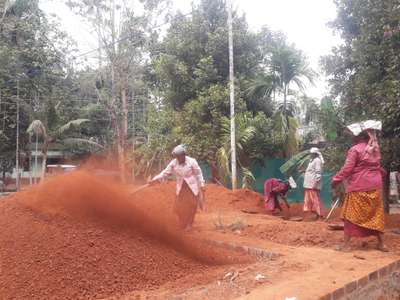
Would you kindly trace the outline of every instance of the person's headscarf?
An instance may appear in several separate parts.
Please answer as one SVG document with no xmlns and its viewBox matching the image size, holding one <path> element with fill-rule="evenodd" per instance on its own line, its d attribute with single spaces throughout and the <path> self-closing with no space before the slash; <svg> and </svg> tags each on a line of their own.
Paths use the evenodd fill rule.
<svg viewBox="0 0 400 300">
<path fill-rule="evenodd" d="M 297 187 L 297 185 L 293 177 L 290 177 L 288 181 L 288 183 L 291 189 L 296 189 Z"/>
<path fill-rule="evenodd" d="M 360 122 L 352 124 L 347 126 L 347 128 L 354 136 L 358 136 L 361 132 L 368 130 L 382 130 L 382 122 L 380 121 L 372 120 L 368 120 L 366 121 Z"/>
<path fill-rule="evenodd" d="M 185 146 L 181 144 L 181 145 L 176 146 L 173 150 L 172 152 L 172 156 L 176 157 L 176 156 L 184 154 L 186 154 L 186 150 Z"/>
<path fill-rule="evenodd" d="M 324 159 L 322 154 L 318 148 L 317 147 L 313 147 L 310 149 L 310 153 L 313 154 L 317 154 L 323 164 L 324 164 Z"/>
<path fill-rule="evenodd" d="M 376 130 L 382 130 L 382 123 L 381 121 L 371 120 L 361 122 L 352 124 L 348 126 L 347 127 L 354 136 L 358 136 L 362 132 L 366 132 L 369 137 L 368 146 L 367 144 L 366 152 L 369 153 L 373 153 L 379 150 L 379 146 L 378 141 L 376 135 Z"/>
</svg>

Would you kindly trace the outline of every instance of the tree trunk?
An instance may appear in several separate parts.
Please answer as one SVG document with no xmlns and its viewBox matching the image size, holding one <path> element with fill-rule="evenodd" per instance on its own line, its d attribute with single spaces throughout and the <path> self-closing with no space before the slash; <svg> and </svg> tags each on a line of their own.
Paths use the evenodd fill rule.
<svg viewBox="0 0 400 300">
<path fill-rule="evenodd" d="M 287 117 L 287 86 L 288 85 L 284 84 L 284 95 L 283 110 L 284 115 L 287 121 L 288 118 Z"/>
<path fill-rule="evenodd" d="M 120 174 L 120 178 L 123 183 L 127 182 L 126 181 L 125 174 L 125 165 L 123 145 L 123 139 L 120 125 L 118 121 L 117 113 L 116 96 L 116 81 L 115 77 L 116 59 L 116 42 L 115 44 L 117 34 L 115 28 L 115 12 L 116 8 L 115 4 L 115 0 L 112 0 L 111 19 L 111 48 L 112 46 L 110 59 L 111 61 L 111 101 L 110 110 L 112 121 L 112 125 L 114 129 L 115 135 L 115 142 L 117 147 L 118 157 L 118 163 Z"/>
<path fill-rule="evenodd" d="M 120 143 L 119 156 L 121 175 L 121 179 L 123 183 L 126 183 L 126 178 L 125 157 L 125 151 L 127 143 L 128 129 L 128 110 L 126 92 L 126 76 L 122 75 L 122 77 L 120 74 L 120 90 L 122 106 L 121 135 Z"/>
<path fill-rule="evenodd" d="M 126 80 L 127 80 L 126 76 L 122 75 L 121 77 L 120 75 L 120 90 L 121 96 L 122 108 L 123 112 L 122 113 L 122 135 L 123 143 L 125 146 L 127 138 L 128 134 L 128 109 L 126 93 Z"/>
<path fill-rule="evenodd" d="M 123 146 L 121 142 L 122 139 L 120 139 L 120 141 L 117 146 L 118 148 L 118 162 L 120 173 L 120 178 L 122 183 L 126 183 L 126 172 L 125 161 L 124 150 Z"/>
</svg>

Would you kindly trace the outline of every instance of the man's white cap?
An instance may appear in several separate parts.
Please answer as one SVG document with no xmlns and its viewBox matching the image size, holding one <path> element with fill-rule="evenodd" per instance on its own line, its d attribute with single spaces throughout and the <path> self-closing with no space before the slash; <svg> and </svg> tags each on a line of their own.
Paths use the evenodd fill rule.
<svg viewBox="0 0 400 300">
<path fill-rule="evenodd" d="M 292 178 L 294 177 L 290 177 L 289 180 L 289 184 L 292 189 L 296 189 L 297 187 L 297 185 L 294 179 Z"/>
<path fill-rule="evenodd" d="M 314 147 L 313 146 L 310 150 L 310 153 L 316 154 L 320 154 L 321 153 L 319 149 L 320 148 Z"/>
<path fill-rule="evenodd" d="M 369 129 L 378 130 L 382 130 L 382 123 L 381 121 L 371 120 L 361 122 L 352 124 L 346 127 L 352 132 L 352 133 L 354 136 L 358 136 L 359 134 L 365 130 Z"/>
<path fill-rule="evenodd" d="M 184 145 L 179 145 L 175 147 L 172 152 L 172 155 L 175 156 L 179 155 L 184 154 L 186 153 L 186 149 Z"/>
<path fill-rule="evenodd" d="M 308 151 L 313 154 L 317 154 L 319 157 L 322 163 L 326 163 L 324 161 L 324 159 L 321 152 L 319 148 L 315 147 L 313 147 Z"/>
</svg>

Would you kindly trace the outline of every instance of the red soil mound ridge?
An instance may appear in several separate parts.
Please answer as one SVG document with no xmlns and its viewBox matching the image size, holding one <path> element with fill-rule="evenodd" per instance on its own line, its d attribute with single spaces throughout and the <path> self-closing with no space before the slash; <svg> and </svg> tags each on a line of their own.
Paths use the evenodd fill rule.
<svg viewBox="0 0 400 300">
<path fill-rule="evenodd" d="M 4 230 L 0 231 L 0 299 L 90 299 L 121 295 L 131 291 L 158 287 L 164 283 L 186 277 L 193 273 L 206 275 L 215 266 L 228 263 L 244 262 L 248 259 L 219 249 L 215 249 L 178 231 L 171 208 L 174 197 L 174 189 L 172 184 L 149 188 L 130 197 L 126 187 L 104 181 L 85 172 L 80 171 L 49 179 L 43 184 L 0 201 L 0 226 Z"/>
</svg>

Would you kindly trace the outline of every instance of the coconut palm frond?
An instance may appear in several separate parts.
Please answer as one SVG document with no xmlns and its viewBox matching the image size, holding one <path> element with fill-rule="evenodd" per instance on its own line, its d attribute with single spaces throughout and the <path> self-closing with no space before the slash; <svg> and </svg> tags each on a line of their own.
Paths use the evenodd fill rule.
<svg viewBox="0 0 400 300">
<path fill-rule="evenodd" d="M 253 126 L 249 126 L 242 129 L 240 131 L 240 135 L 237 137 L 238 145 L 239 143 L 242 149 L 244 145 L 245 145 L 252 139 L 253 139 L 257 132 L 256 128 Z"/>
<path fill-rule="evenodd" d="M 39 120 L 34 120 L 29 126 L 27 130 L 27 133 L 31 135 L 35 134 L 39 136 L 46 136 L 47 134 L 46 128 L 43 123 Z"/>
<path fill-rule="evenodd" d="M 217 155 L 217 166 L 219 173 L 223 178 L 225 180 L 229 179 L 231 173 L 229 164 L 230 162 L 230 155 L 228 151 L 227 151 L 225 147 L 222 147 L 218 150 Z"/>
<path fill-rule="evenodd" d="M 247 95 L 251 98 L 262 98 L 269 97 L 274 89 L 275 89 L 277 85 L 276 81 L 278 80 L 272 75 L 267 75 L 263 74 L 251 81 L 249 86 L 245 91 Z"/>
<path fill-rule="evenodd" d="M 79 127 L 83 124 L 90 121 L 89 119 L 77 119 L 75 120 L 69 121 L 69 122 L 60 127 L 54 132 L 54 136 L 55 138 L 59 137 L 68 131 L 74 130 L 75 129 Z"/>
<path fill-rule="evenodd" d="M 310 153 L 307 149 L 293 156 L 284 164 L 280 167 L 280 169 L 281 173 L 288 177 L 292 176 L 297 172 L 300 167 L 304 166 L 307 161 L 308 161 L 310 157 Z"/>
<path fill-rule="evenodd" d="M 87 146 L 93 146 L 102 149 L 105 147 L 96 142 L 91 140 L 80 138 L 67 138 L 60 141 L 64 144 L 70 146 L 70 145 Z"/>
<path fill-rule="evenodd" d="M 242 167 L 241 169 L 242 173 L 242 188 L 245 189 L 250 189 L 252 188 L 252 184 L 255 182 L 255 178 L 253 174 L 250 170 L 250 169 Z"/>
<path fill-rule="evenodd" d="M 274 130 L 277 136 L 281 137 L 285 136 L 288 131 L 288 124 L 287 119 L 282 112 L 279 111 L 279 112 L 275 114 L 274 119 Z"/>
</svg>

